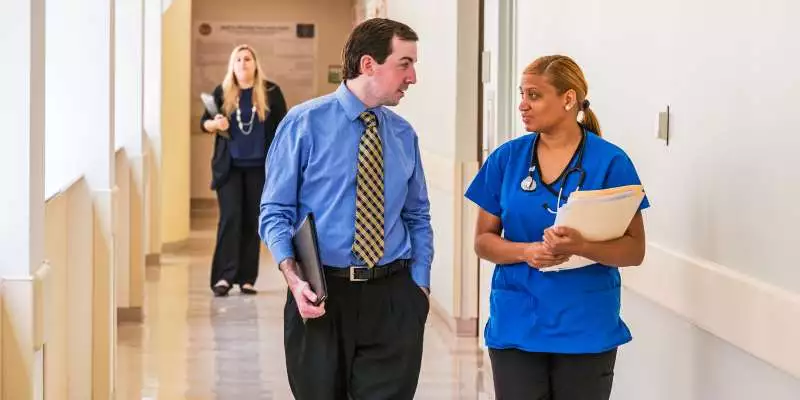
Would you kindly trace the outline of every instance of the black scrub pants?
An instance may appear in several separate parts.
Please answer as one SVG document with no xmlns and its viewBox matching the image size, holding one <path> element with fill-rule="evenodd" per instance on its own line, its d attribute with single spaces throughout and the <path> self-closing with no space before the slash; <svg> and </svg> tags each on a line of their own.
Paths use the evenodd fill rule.
<svg viewBox="0 0 800 400">
<path fill-rule="evenodd" d="M 217 193 L 220 217 L 218 225 L 216 249 L 214 253 L 209 285 L 213 288 L 218 281 L 224 279 L 230 284 L 249 284 L 254 285 L 258 275 L 260 248 L 260 239 L 258 233 L 258 224 L 260 209 L 260 201 L 265 179 L 264 167 L 231 167 L 229 179 L 217 189 Z"/>
<path fill-rule="evenodd" d="M 490 349 L 489 352 L 493 373 L 496 400 L 608 400 L 611 394 L 614 368 L 616 359 L 617 349 L 597 354 L 568 354 L 534 353 L 511 349 Z"/>
</svg>

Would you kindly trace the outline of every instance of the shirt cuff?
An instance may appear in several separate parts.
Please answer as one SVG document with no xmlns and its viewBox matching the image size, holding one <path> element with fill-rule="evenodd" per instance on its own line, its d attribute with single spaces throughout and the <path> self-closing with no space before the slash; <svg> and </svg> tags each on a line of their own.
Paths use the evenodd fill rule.
<svg viewBox="0 0 800 400">
<path fill-rule="evenodd" d="M 419 265 L 411 265 L 411 272 L 412 278 L 417 285 L 425 288 L 430 289 L 430 267 L 427 267 Z"/>
<path fill-rule="evenodd" d="M 283 240 L 285 241 L 278 241 L 274 243 L 270 246 L 270 250 L 275 261 L 278 266 L 285 260 L 289 258 L 294 258 L 294 254 L 293 247 L 290 241 Z"/>
</svg>

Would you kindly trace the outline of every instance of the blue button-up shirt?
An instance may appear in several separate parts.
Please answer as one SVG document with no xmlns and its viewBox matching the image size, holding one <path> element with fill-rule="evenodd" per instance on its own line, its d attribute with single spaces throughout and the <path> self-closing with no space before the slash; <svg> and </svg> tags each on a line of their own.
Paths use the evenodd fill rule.
<svg viewBox="0 0 800 400">
<path fill-rule="evenodd" d="M 354 239 L 357 171 L 359 142 L 365 128 L 358 116 L 368 108 L 342 83 L 334 93 L 306 102 L 291 109 L 281 123 L 267 157 L 265 185 L 261 201 L 259 232 L 277 263 L 293 256 L 291 238 L 300 221 L 310 212 L 314 212 L 322 263 L 328 266 L 341 267 L 364 264 L 351 250 Z M 431 263 L 433 258 L 433 236 L 429 211 L 430 207 L 416 133 L 409 123 L 383 106 L 370 109 L 377 116 L 384 157 L 384 214 L 385 252 L 377 265 L 382 265 L 398 259 L 411 259 L 411 276 L 418 285 L 429 288 Z"/>
</svg>

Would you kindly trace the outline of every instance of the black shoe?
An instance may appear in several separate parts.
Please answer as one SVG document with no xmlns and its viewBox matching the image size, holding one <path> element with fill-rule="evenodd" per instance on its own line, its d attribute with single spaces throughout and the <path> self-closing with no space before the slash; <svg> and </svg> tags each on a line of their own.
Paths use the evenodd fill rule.
<svg viewBox="0 0 800 400">
<path fill-rule="evenodd" d="M 242 294 L 249 295 L 255 295 L 259 292 L 250 284 L 243 284 L 245 285 L 240 285 L 240 290 Z"/>
<path fill-rule="evenodd" d="M 229 291 L 230 291 L 231 287 L 230 285 L 222 284 L 218 284 L 212 288 L 213 291 L 216 297 L 222 297 L 227 296 Z"/>
</svg>

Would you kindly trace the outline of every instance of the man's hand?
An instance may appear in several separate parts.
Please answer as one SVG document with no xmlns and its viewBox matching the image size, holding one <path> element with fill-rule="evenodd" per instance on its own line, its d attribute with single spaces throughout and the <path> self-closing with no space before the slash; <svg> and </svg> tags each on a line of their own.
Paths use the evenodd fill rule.
<svg viewBox="0 0 800 400">
<path fill-rule="evenodd" d="M 295 300 L 300 314 L 303 319 L 308 319 L 319 318 L 325 314 L 325 306 L 324 302 L 318 306 L 314 306 L 313 302 L 317 301 L 317 295 L 312 291 L 308 282 L 301 280 L 297 274 L 297 266 L 295 260 L 291 259 L 286 259 L 281 263 L 279 268 L 283 273 L 289 288 Z"/>
<path fill-rule="evenodd" d="M 298 308 L 298 310 L 302 318 L 307 319 L 319 318 L 325 314 L 325 306 L 324 302 L 317 306 L 312 305 L 317 299 L 317 295 L 313 293 L 308 283 L 304 281 L 300 280 L 293 285 L 289 287 L 293 295 Z"/>
</svg>

